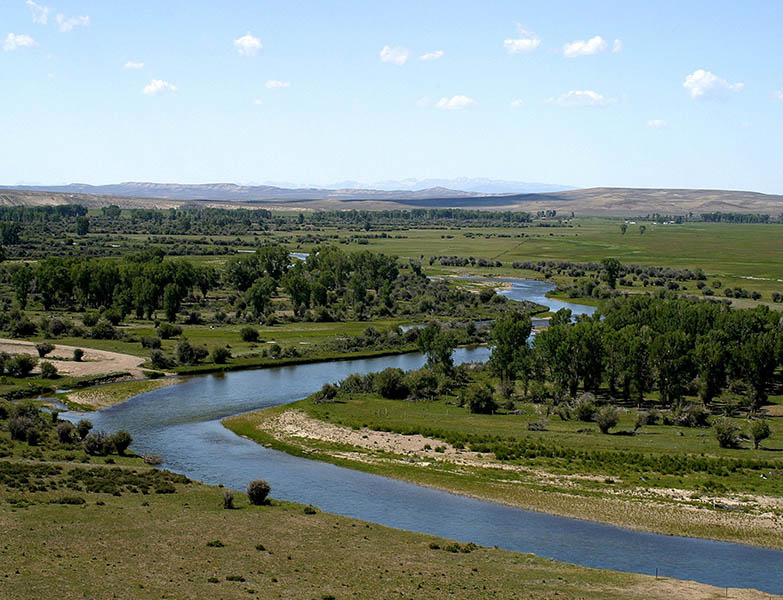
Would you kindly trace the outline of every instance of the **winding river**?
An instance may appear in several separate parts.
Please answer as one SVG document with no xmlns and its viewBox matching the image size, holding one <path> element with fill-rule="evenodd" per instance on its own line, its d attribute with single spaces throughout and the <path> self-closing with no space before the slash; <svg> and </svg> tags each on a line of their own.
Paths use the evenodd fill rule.
<svg viewBox="0 0 783 600">
<path fill-rule="evenodd" d="M 773 593 L 783 593 L 783 552 L 738 544 L 645 533 L 587 521 L 558 517 L 465 497 L 400 481 L 281 453 L 237 436 L 222 426 L 220 420 L 226 416 L 292 402 L 317 391 L 326 382 L 335 382 L 351 374 L 376 371 L 389 367 L 416 369 L 425 362 L 419 353 L 396 356 L 245 371 L 193 377 L 182 383 L 136 396 L 126 402 L 88 415 L 97 429 L 112 431 L 125 428 L 133 435 L 135 452 L 161 454 L 165 461 L 163 467 L 207 483 L 242 490 L 251 479 L 264 478 L 270 482 L 274 497 L 319 506 L 322 510 L 398 528 L 527 553 L 591 567 L 652 574 L 697 581 L 723 587 L 750 587 Z M 531 300 L 557 310 L 566 306 L 576 313 L 592 313 L 595 308 L 562 303 L 544 297 L 552 284 L 538 281 L 512 280 L 513 286 L 502 293 L 512 298 Z M 455 362 L 484 361 L 489 356 L 486 348 L 455 350 Z M 82 415 L 68 412 L 62 416 L 76 420 Z"/>
</svg>

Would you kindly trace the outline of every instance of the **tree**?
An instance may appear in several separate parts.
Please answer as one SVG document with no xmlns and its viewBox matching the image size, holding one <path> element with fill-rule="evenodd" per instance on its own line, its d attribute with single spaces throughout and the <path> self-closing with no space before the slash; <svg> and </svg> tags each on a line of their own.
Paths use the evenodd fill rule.
<svg viewBox="0 0 783 600">
<path fill-rule="evenodd" d="M 80 419 L 76 425 L 76 429 L 78 434 L 81 439 L 85 439 L 94 426 L 88 419 Z"/>
<path fill-rule="evenodd" d="M 620 274 L 622 267 L 620 261 L 615 258 L 605 258 L 601 261 L 602 267 L 603 265 L 604 276 L 610 288 L 615 289 L 618 276 Z"/>
<path fill-rule="evenodd" d="M 626 234 L 628 226 L 627 227 L 627 223 L 623 223 L 622 225 L 621 223 L 621 234 L 624 235 Z"/>
<path fill-rule="evenodd" d="M 493 397 L 493 393 L 491 387 L 487 384 L 480 384 L 477 383 L 469 385 L 465 392 L 464 401 L 470 412 L 476 414 L 492 414 L 497 410 L 498 406 Z"/>
<path fill-rule="evenodd" d="M 740 429 L 736 424 L 725 418 L 723 418 L 715 424 L 714 428 L 717 440 L 721 448 L 739 448 L 739 441 Z"/>
<path fill-rule="evenodd" d="M 40 367 L 41 375 L 44 379 L 54 379 L 58 377 L 58 372 L 56 366 L 50 362 L 42 362 Z"/>
<path fill-rule="evenodd" d="M 290 256 L 288 250 L 281 246 L 263 246 L 257 249 L 256 253 L 259 263 L 267 274 L 275 280 L 279 280 L 289 267 L 290 263 Z"/>
<path fill-rule="evenodd" d="M 76 220 L 76 229 L 77 235 L 82 236 L 86 235 L 89 231 L 89 218 L 85 216 L 79 216 Z"/>
<path fill-rule="evenodd" d="M 120 455 L 124 455 L 127 449 L 133 441 L 132 436 L 128 432 L 124 430 L 120 430 L 110 437 L 110 441 L 116 451 Z"/>
<path fill-rule="evenodd" d="M 758 449 L 761 441 L 762 441 L 770 436 L 771 432 L 768 422 L 762 419 L 752 421 L 750 431 L 754 444 L 754 449 Z"/>
<path fill-rule="evenodd" d="M 642 234 L 644 234 L 646 231 L 646 226 L 644 225 L 640 225 L 639 229 L 639 233 Z"/>
<path fill-rule="evenodd" d="M 215 347 L 212 351 L 211 355 L 212 361 L 216 364 L 225 364 L 231 357 L 231 350 L 227 347 Z"/>
<path fill-rule="evenodd" d="M 254 328 L 249 326 L 244 326 L 240 331 L 240 336 L 243 341 L 252 343 L 257 342 L 259 338 L 259 334 L 258 330 Z"/>
<path fill-rule="evenodd" d="M 609 430 L 610 429 L 616 426 L 619 420 L 619 414 L 616 408 L 610 405 L 604 405 L 596 411 L 595 418 L 596 423 L 603 434 L 608 434 Z"/>
<path fill-rule="evenodd" d="M 36 343 L 36 348 L 38 355 L 42 358 L 49 354 L 55 349 L 54 345 L 48 342 L 42 342 L 37 344 Z"/>
<path fill-rule="evenodd" d="M 181 307 L 182 293 L 181 289 L 175 283 L 169 283 L 164 287 L 163 306 L 168 321 L 174 322 Z"/>
<path fill-rule="evenodd" d="M 37 358 L 29 354 L 23 353 L 14 356 L 6 362 L 5 367 L 9 375 L 13 377 L 27 377 L 36 365 L 38 361 Z"/>
<path fill-rule="evenodd" d="M 24 264 L 15 271 L 12 276 L 11 281 L 18 304 L 23 311 L 26 308 L 29 294 L 32 289 L 34 274 L 32 269 L 29 265 Z"/>
<path fill-rule="evenodd" d="M 512 312 L 497 319 L 492 328 L 492 335 L 493 345 L 490 357 L 490 366 L 500 377 L 503 382 L 513 381 L 526 363 L 525 359 L 529 351 L 527 340 L 532 330 L 532 322 L 529 316 L 523 315 L 517 312 Z"/>
<path fill-rule="evenodd" d="M 264 480 L 254 480 L 249 483 L 247 487 L 247 494 L 252 505 L 263 505 L 265 502 L 267 497 L 271 490 L 269 483 Z"/>
<path fill-rule="evenodd" d="M 378 394 L 387 399 L 403 399 L 408 396 L 409 390 L 406 384 L 405 374 L 402 369 L 390 367 L 374 375 L 373 381 L 374 387 Z"/>
<path fill-rule="evenodd" d="M 680 330 L 675 330 L 655 336 L 650 349 L 650 355 L 651 363 L 655 370 L 661 399 L 664 404 L 670 404 L 680 401 L 684 393 L 686 385 L 691 378 L 690 369 L 691 364 L 690 347 L 686 334 Z"/>
<path fill-rule="evenodd" d="M 176 348 L 176 354 L 177 362 L 182 365 L 194 365 L 204 359 L 209 354 L 206 348 L 199 346 L 194 346 L 185 338 L 179 342 Z"/>
<path fill-rule="evenodd" d="M 276 287 L 276 282 L 270 277 L 266 276 L 258 279 L 251 285 L 247 292 L 247 300 L 253 310 L 254 316 L 257 318 L 264 314 L 269 306 Z"/>
<path fill-rule="evenodd" d="M 700 382 L 699 393 L 703 403 L 708 405 L 721 391 L 726 383 L 726 377 L 728 358 L 727 350 L 728 342 L 722 331 L 712 330 L 700 338 L 695 347 L 694 352 L 695 365 L 698 373 Z"/>
<path fill-rule="evenodd" d="M 742 342 L 735 360 L 739 372 L 750 388 L 751 409 L 755 411 L 767 400 L 767 391 L 778 363 L 777 357 L 778 345 L 778 339 L 773 331 L 761 334 L 749 335 Z"/>
<path fill-rule="evenodd" d="M 452 353 L 457 344 L 453 332 L 444 330 L 437 323 L 432 323 L 419 331 L 418 342 L 419 349 L 426 355 L 428 364 L 439 366 L 448 372 L 452 369 L 453 365 Z"/>
</svg>

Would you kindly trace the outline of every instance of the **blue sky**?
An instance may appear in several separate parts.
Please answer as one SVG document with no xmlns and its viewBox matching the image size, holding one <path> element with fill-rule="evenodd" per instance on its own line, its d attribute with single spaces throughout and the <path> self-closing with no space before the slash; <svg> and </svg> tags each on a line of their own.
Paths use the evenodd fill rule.
<svg viewBox="0 0 783 600">
<path fill-rule="evenodd" d="M 284 181 L 318 185 L 346 179 L 365 181 L 408 178 L 484 177 L 588 186 L 692 187 L 742 189 L 783 194 L 783 35 L 783 1 L 576 1 L 570 2 L 350 1 L 155 1 L 1 0 L 0 5 L 0 130 L 4 142 L 0 160 L 0 183 L 106 183 L 132 180 L 193 183 Z"/>
</svg>

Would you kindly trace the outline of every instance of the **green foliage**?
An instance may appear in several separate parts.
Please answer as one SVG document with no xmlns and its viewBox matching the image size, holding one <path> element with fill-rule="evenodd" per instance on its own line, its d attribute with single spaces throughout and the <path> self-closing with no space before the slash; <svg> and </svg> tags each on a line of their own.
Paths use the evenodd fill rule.
<svg viewBox="0 0 783 600">
<path fill-rule="evenodd" d="M 722 448 L 738 448 L 740 444 L 740 435 L 741 431 L 739 426 L 725 418 L 724 418 L 717 421 L 714 426 L 715 435 L 719 445 Z"/>
<path fill-rule="evenodd" d="M 22 378 L 28 376 L 38 363 L 38 359 L 30 354 L 22 353 L 13 356 L 5 362 L 5 368 L 9 375 Z"/>
<path fill-rule="evenodd" d="M 75 348 L 73 352 L 73 358 L 75 362 L 81 362 L 83 358 L 84 354 L 83 350 L 79 348 Z"/>
<path fill-rule="evenodd" d="M 211 357 L 212 361 L 216 364 L 225 364 L 231 357 L 231 350 L 227 347 L 214 347 L 211 353 Z"/>
<path fill-rule="evenodd" d="M 124 455 L 133 440 L 131 435 L 126 430 L 119 430 L 110 437 L 110 442 L 115 451 L 120 455 Z"/>
<path fill-rule="evenodd" d="M 195 365 L 205 358 L 208 354 L 207 349 L 201 346 L 192 345 L 187 338 L 183 338 L 178 344 L 176 348 L 176 360 L 181 365 Z"/>
<path fill-rule="evenodd" d="M 492 389 L 489 385 L 485 384 L 474 383 L 468 386 L 463 397 L 463 401 L 471 413 L 478 414 L 492 414 L 497 410 L 498 406 L 494 399 Z"/>
<path fill-rule="evenodd" d="M 619 420 L 619 414 L 617 409 L 610 405 L 604 405 L 595 412 L 595 420 L 602 434 L 607 434 L 610 429 L 616 426 Z"/>
<path fill-rule="evenodd" d="M 401 369 L 390 367 L 376 374 L 374 378 L 374 387 L 376 392 L 385 398 L 392 399 L 403 399 L 408 396 L 409 390 L 405 380 L 405 374 Z"/>
<path fill-rule="evenodd" d="M 771 432 L 768 420 L 758 419 L 751 422 L 750 431 L 751 437 L 754 443 L 754 449 L 758 449 L 761 442 L 770 436 Z"/>
<path fill-rule="evenodd" d="M 36 345 L 36 349 L 40 358 L 44 357 L 50 353 L 55 349 L 54 345 L 48 342 L 42 342 L 37 344 Z"/>
<path fill-rule="evenodd" d="M 161 323 L 157 329 L 157 333 L 160 338 L 165 340 L 182 335 L 182 329 L 180 326 L 174 325 L 170 323 Z"/>
<path fill-rule="evenodd" d="M 93 427 L 92 421 L 83 418 L 78 421 L 76 425 L 76 430 L 80 438 L 83 440 L 88 436 Z"/>
<path fill-rule="evenodd" d="M 240 336 L 243 341 L 253 343 L 257 342 L 259 339 L 259 333 L 257 329 L 249 326 L 244 326 L 240 331 Z"/>
<path fill-rule="evenodd" d="M 45 379 L 54 379 L 58 377 L 58 372 L 57 368 L 53 363 L 49 362 L 42 362 L 40 368 L 41 373 L 41 377 Z"/>
</svg>

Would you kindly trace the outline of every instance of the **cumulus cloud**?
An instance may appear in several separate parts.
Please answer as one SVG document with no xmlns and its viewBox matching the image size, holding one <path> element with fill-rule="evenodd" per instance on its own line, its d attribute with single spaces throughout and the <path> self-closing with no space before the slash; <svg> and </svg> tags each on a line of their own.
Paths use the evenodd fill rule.
<svg viewBox="0 0 783 600">
<path fill-rule="evenodd" d="M 649 128 L 660 129 L 668 129 L 668 123 L 664 120 L 658 119 L 655 119 L 647 121 L 647 125 Z"/>
<path fill-rule="evenodd" d="M 128 69 L 138 70 L 143 68 L 144 66 L 144 62 L 127 61 L 124 65 L 125 68 Z"/>
<path fill-rule="evenodd" d="M 260 40 L 249 33 L 234 40 L 233 44 L 238 53 L 243 56 L 253 56 L 258 54 L 262 50 L 263 46 Z"/>
<path fill-rule="evenodd" d="M 8 33 L 3 43 L 3 47 L 4 51 L 14 51 L 20 48 L 29 48 L 37 45 L 37 42 L 31 37 L 29 35 L 21 34 Z"/>
<path fill-rule="evenodd" d="M 437 50 L 433 52 L 426 53 L 420 56 L 420 60 L 427 61 L 436 60 L 442 57 L 446 53 L 442 50 Z"/>
<path fill-rule="evenodd" d="M 83 26 L 81 27 L 86 27 L 90 25 L 90 20 L 89 16 L 81 16 L 67 17 L 62 14 L 58 14 L 56 18 L 60 32 L 70 32 L 76 27 Z"/>
<path fill-rule="evenodd" d="M 559 97 L 554 97 L 547 100 L 564 108 L 601 107 L 607 106 L 616 102 L 616 98 L 608 98 L 601 94 L 591 90 L 572 90 L 560 95 Z"/>
<path fill-rule="evenodd" d="M 524 107 L 525 103 L 522 99 L 515 99 L 510 102 L 509 106 L 512 108 L 520 108 Z"/>
<path fill-rule="evenodd" d="M 524 29 L 518 25 L 519 34 L 519 38 L 509 38 L 504 41 L 504 47 L 509 54 L 527 53 L 539 47 L 541 40 L 533 33 Z"/>
<path fill-rule="evenodd" d="M 615 39 L 613 45 L 612 51 L 613 53 L 617 53 L 621 52 L 623 48 L 623 44 L 622 40 L 618 39 Z"/>
<path fill-rule="evenodd" d="M 442 110 L 463 110 L 477 105 L 478 103 L 473 99 L 463 95 L 456 95 L 451 98 L 443 97 L 435 104 L 435 107 Z"/>
<path fill-rule="evenodd" d="M 169 93 L 174 93 L 178 92 L 178 88 L 174 85 L 164 80 L 153 79 L 143 88 L 142 93 L 146 95 L 159 95 Z"/>
<path fill-rule="evenodd" d="M 265 84 L 266 89 L 276 89 L 289 88 L 291 84 L 287 81 L 273 80 L 268 80 Z"/>
<path fill-rule="evenodd" d="M 571 58 L 597 54 L 606 51 L 609 46 L 601 36 L 596 36 L 586 41 L 578 40 L 570 43 L 566 43 L 563 47 L 563 53 L 565 57 Z"/>
<path fill-rule="evenodd" d="M 379 55 L 382 62 L 394 64 L 400 66 L 404 65 L 407 61 L 410 55 L 410 51 L 406 47 L 396 46 L 393 47 L 386 45 L 380 51 Z"/>
<path fill-rule="evenodd" d="M 46 25 L 48 20 L 48 16 L 51 10 L 49 7 L 43 6 L 38 4 L 32 0 L 26 0 L 26 5 L 31 9 L 33 22 L 39 24 Z"/>
<path fill-rule="evenodd" d="M 688 91 L 692 99 L 706 99 L 726 97 L 730 93 L 740 92 L 744 87 L 744 83 L 730 83 L 710 72 L 703 69 L 698 69 L 686 77 L 683 85 Z"/>
</svg>

